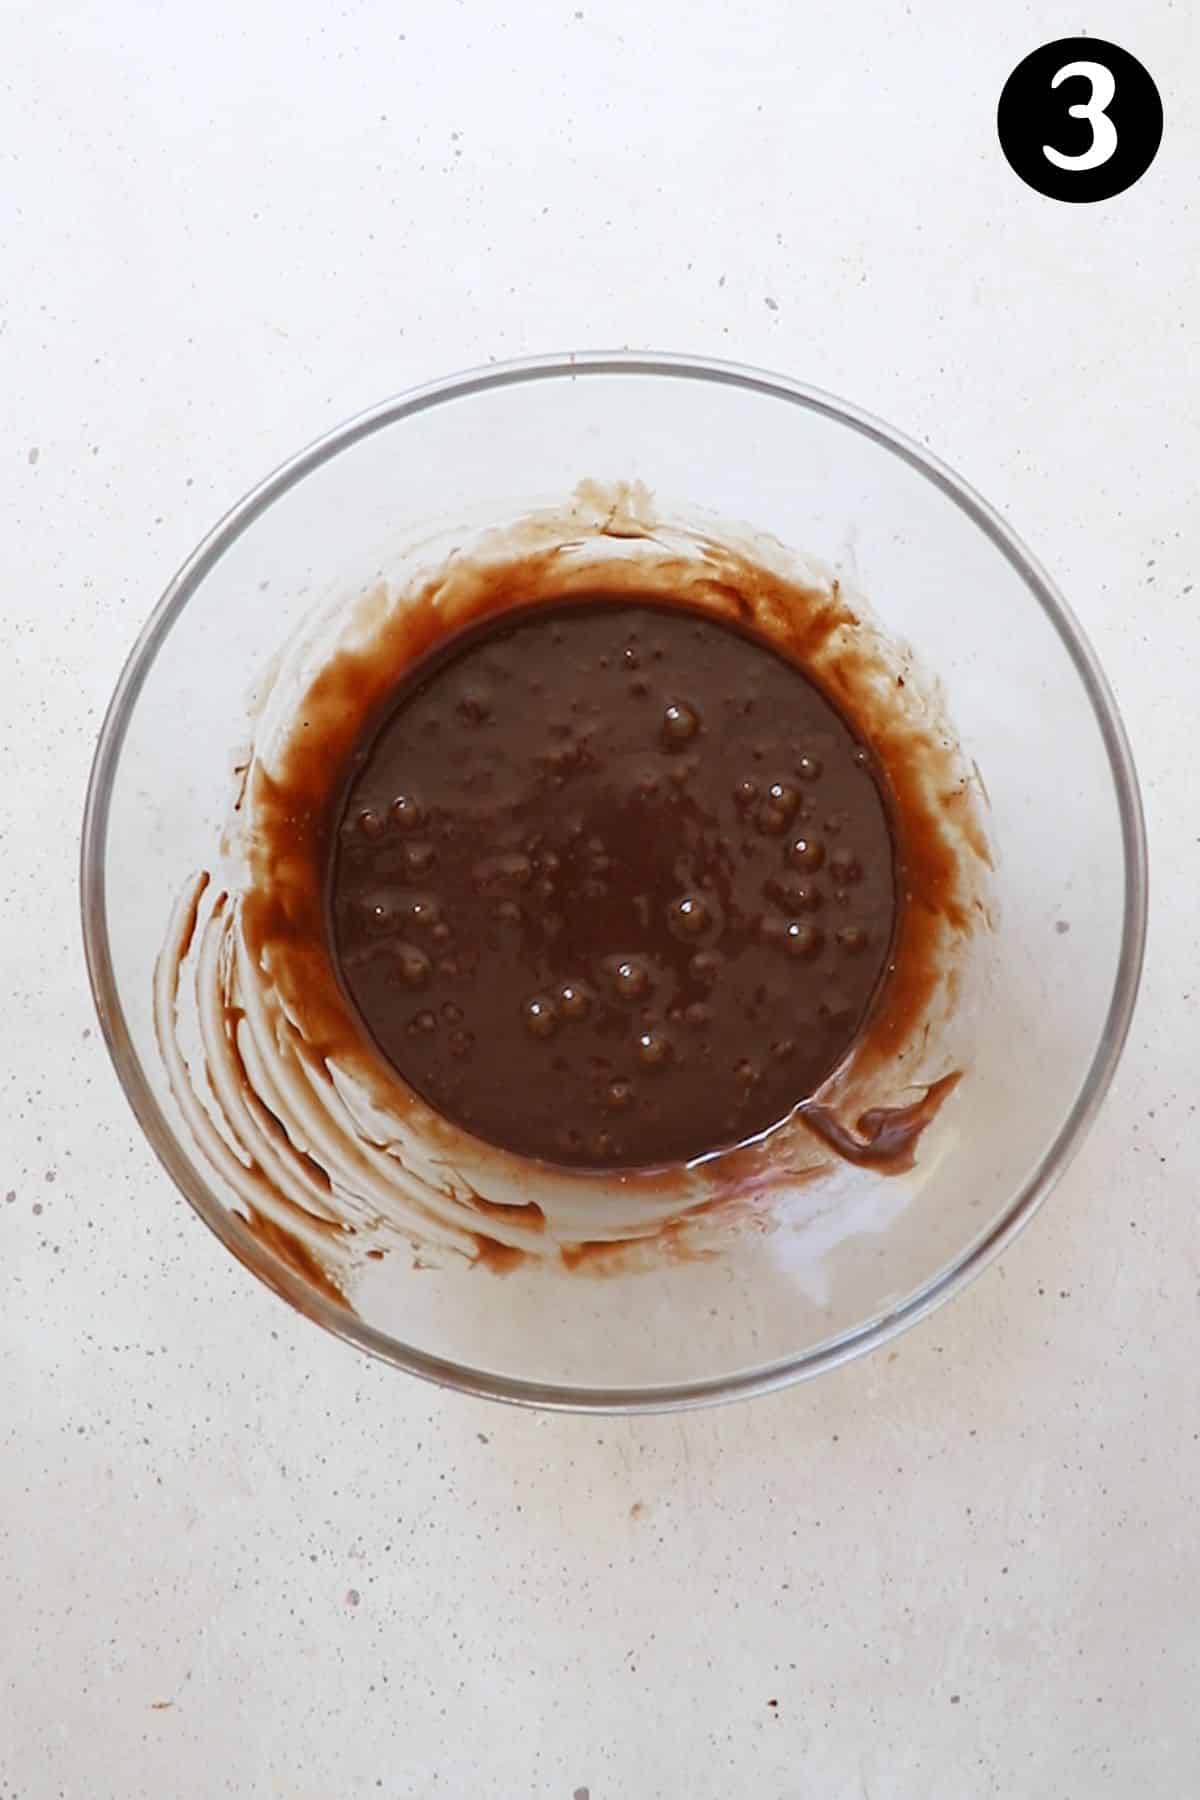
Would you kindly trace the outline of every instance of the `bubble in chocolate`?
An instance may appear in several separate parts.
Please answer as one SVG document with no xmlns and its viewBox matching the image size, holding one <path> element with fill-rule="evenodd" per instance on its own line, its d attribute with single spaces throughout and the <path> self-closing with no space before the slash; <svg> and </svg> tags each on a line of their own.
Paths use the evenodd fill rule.
<svg viewBox="0 0 1200 1800">
<path fill-rule="evenodd" d="M 793 840 L 788 850 L 789 861 L 796 867 L 809 871 L 815 871 L 821 868 L 825 858 L 824 848 L 821 841 L 804 836 L 800 836 Z"/>
<path fill-rule="evenodd" d="M 450 1024 L 456 1025 L 461 1023 L 464 1015 L 461 1007 L 452 1002 L 444 1002 L 441 1009 L 443 1018 Z"/>
<path fill-rule="evenodd" d="M 743 810 L 749 808 L 757 798 L 758 792 L 757 784 L 749 778 L 745 778 L 736 783 L 734 789 L 734 800 L 736 805 Z"/>
<path fill-rule="evenodd" d="M 547 996 L 538 995 L 527 1000 L 522 1007 L 522 1017 L 526 1030 L 533 1036 L 544 1039 L 553 1035 L 558 1025 L 558 1017 L 554 1002 Z"/>
<path fill-rule="evenodd" d="M 665 1033 L 655 1030 L 648 1030 L 640 1033 L 637 1039 L 637 1051 L 639 1060 L 646 1068 L 661 1068 L 670 1060 L 672 1053 L 672 1043 Z"/>
<path fill-rule="evenodd" d="M 685 702 L 671 702 L 665 709 L 662 727 L 663 742 L 669 747 L 681 746 L 694 738 L 700 728 L 700 718 L 696 711 Z"/>
<path fill-rule="evenodd" d="M 820 949 L 824 935 L 814 926 L 804 921 L 790 920 L 784 928 L 783 945 L 789 955 L 799 958 L 810 958 Z"/>
<path fill-rule="evenodd" d="M 842 883 L 856 883 L 862 880 L 863 874 L 862 865 L 852 851 L 843 846 L 836 849 L 830 855 L 829 866 L 831 877 Z"/>
<path fill-rule="evenodd" d="M 836 941 L 840 948 L 851 954 L 858 954 L 867 947 L 868 935 L 862 927 L 855 925 L 848 925 L 839 928 L 836 934 Z"/>
<path fill-rule="evenodd" d="M 767 804 L 762 807 L 757 817 L 757 827 L 760 832 L 769 836 L 782 836 L 787 830 L 791 821 L 791 814 L 777 807 Z"/>
<path fill-rule="evenodd" d="M 611 1110 L 620 1111 L 628 1109 L 632 1103 L 634 1095 L 633 1085 L 629 1080 L 617 1078 L 609 1083 L 606 1093 L 606 1102 Z"/>
<path fill-rule="evenodd" d="M 381 814 L 373 809 L 368 808 L 362 810 L 358 815 L 357 826 L 360 833 L 365 837 L 372 840 L 379 838 L 385 829 L 385 821 Z"/>
<path fill-rule="evenodd" d="M 457 707 L 457 712 L 464 721 L 473 724 L 482 724 L 490 717 L 491 709 L 488 699 L 481 691 L 469 690 L 460 698 Z"/>
<path fill-rule="evenodd" d="M 423 1010 L 414 1016 L 412 1024 L 416 1031 L 426 1034 L 436 1031 L 437 1021 L 435 1014 L 429 1010 Z"/>
<path fill-rule="evenodd" d="M 441 911 L 439 899 L 435 895 L 424 894 L 413 897 L 408 906 L 408 919 L 413 926 L 423 930 L 437 928 L 441 922 Z M 447 928 L 439 934 L 442 938 L 448 937 L 449 933 Z"/>
<path fill-rule="evenodd" d="M 777 1061 L 785 1061 L 793 1055 L 796 1047 L 794 1038 L 782 1038 L 773 1041 L 770 1047 L 772 1057 Z"/>
<path fill-rule="evenodd" d="M 405 871 L 410 878 L 416 879 L 428 873 L 434 866 L 436 859 L 436 853 L 433 845 L 424 841 L 406 843 L 403 854 Z"/>
<path fill-rule="evenodd" d="M 647 992 L 649 987 L 649 974 L 644 964 L 635 958 L 621 958 L 611 967 L 612 983 L 619 997 L 628 1000 L 639 998 Z"/>
<path fill-rule="evenodd" d="M 715 950 L 710 949 L 700 951 L 691 958 L 688 966 L 690 974 L 695 981 L 710 988 L 716 981 L 722 968 L 723 960 L 719 952 Z"/>
<path fill-rule="evenodd" d="M 394 799 L 390 809 L 393 822 L 400 829 L 404 831 L 416 830 L 423 822 L 424 818 L 423 809 L 414 797 L 402 794 Z"/>
<path fill-rule="evenodd" d="M 388 898 L 375 897 L 367 900 L 363 908 L 363 919 L 368 929 L 373 933 L 382 935 L 396 928 L 399 923 L 399 916 L 394 902 Z"/>
<path fill-rule="evenodd" d="M 800 757 L 796 765 L 796 771 L 800 779 L 807 782 L 814 781 L 822 775 L 822 764 L 817 757 L 807 754 Z"/>
<path fill-rule="evenodd" d="M 712 922 L 710 910 L 703 898 L 693 895 L 685 895 L 672 902 L 669 911 L 670 924 L 677 933 L 686 937 L 698 936 L 706 930 Z"/>
<path fill-rule="evenodd" d="M 774 904 L 780 906 L 790 913 L 817 911 L 823 903 L 823 896 L 819 887 L 813 882 L 805 881 L 790 875 L 782 878 L 773 878 L 765 884 L 764 893 Z"/>
<path fill-rule="evenodd" d="M 771 808 L 790 817 L 797 809 L 800 803 L 800 796 L 795 788 L 786 783 L 775 781 L 768 787 L 767 802 Z"/>
<path fill-rule="evenodd" d="M 493 915 L 498 922 L 509 924 L 519 924 L 522 916 L 521 909 L 518 903 L 511 899 L 503 899 L 496 904 Z"/>
<path fill-rule="evenodd" d="M 472 867 L 472 882 L 482 892 L 512 893 L 528 886 L 533 876 L 533 866 L 529 856 L 521 852 L 506 852 L 480 858 Z"/>
<path fill-rule="evenodd" d="M 559 991 L 557 1005 L 562 1016 L 571 1021 L 580 1021 L 587 1017 L 591 1007 L 591 993 L 582 982 L 570 981 L 563 984 Z"/>
<path fill-rule="evenodd" d="M 429 958 L 419 947 L 402 942 L 397 948 L 395 954 L 395 965 L 401 981 L 409 987 L 418 988 L 425 986 L 429 981 L 431 973 L 431 964 Z"/>
</svg>

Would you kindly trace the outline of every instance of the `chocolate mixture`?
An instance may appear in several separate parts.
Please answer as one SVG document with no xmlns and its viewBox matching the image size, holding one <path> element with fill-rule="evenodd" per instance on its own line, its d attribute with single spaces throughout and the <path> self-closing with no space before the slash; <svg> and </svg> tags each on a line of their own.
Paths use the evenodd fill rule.
<svg viewBox="0 0 1200 1800">
<path fill-rule="evenodd" d="M 752 1137 L 787 1116 L 842 1060 L 862 1027 L 888 964 L 896 925 L 895 851 L 881 772 L 840 714 L 804 672 L 756 637 L 678 606 L 584 599 L 500 617 L 461 634 L 403 678 L 354 745 L 333 816 L 326 900 L 329 935 L 341 984 L 384 1058 L 442 1114 L 495 1145 L 552 1162 L 594 1169 L 674 1164 Z"/>
</svg>

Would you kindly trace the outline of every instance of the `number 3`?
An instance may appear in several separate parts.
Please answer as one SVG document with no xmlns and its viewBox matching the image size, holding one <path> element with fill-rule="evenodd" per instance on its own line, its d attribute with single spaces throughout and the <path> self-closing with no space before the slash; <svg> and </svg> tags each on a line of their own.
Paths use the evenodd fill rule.
<svg viewBox="0 0 1200 1800">
<path fill-rule="evenodd" d="M 1104 64 L 1081 59 L 1060 68 L 1050 84 L 1054 90 L 1072 76 L 1082 76 L 1090 82 L 1088 101 L 1068 107 L 1069 116 L 1087 120 L 1092 130 L 1092 141 L 1087 151 L 1074 155 L 1065 155 L 1050 145 L 1041 146 L 1045 157 L 1060 170 L 1080 172 L 1098 168 L 1111 159 L 1118 146 L 1118 133 L 1106 110 L 1115 96 L 1116 84 L 1110 69 Z"/>
</svg>

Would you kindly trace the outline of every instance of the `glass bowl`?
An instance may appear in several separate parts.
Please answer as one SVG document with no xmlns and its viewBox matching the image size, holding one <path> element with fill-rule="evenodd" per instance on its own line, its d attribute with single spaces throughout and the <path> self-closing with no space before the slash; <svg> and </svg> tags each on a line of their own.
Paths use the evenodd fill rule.
<svg viewBox="0 0 1200 1800">
<path fill-rule="evenodd" d="M 1107 683 L 1064 600 L 1002 520 L 936 459 L 853 407 L 782 377 L 687 357 L 592 354 L 529 360 L 451 378 L 384 403 L 299 454 L 232 509 L 172 581 L 131 652 L 103 726 L 89 788 L 82 844 L 82 928 L 98 1014 L 120 1079 L 155 1152 L 195 1210 L 244 1264 L 311 1320 L 400 1368 L 475 1394 L 551 1407 L 624 1411 L 683 1407 L 777 1388 L 881 1344 L 954 1293 L 1017 1233 L 1063 1171 L 1104 1096 L 1129 1025 L 1142 959 L 1146 909 L 1145 838 L 1130 751 Z M 344 1298 L 284 1236 L 253 1228 L 237 1190 L 182 1117 L 156 1033 L 154 978 L 168 920 L 194 870 L 209 868 L 230 815 L 231 784 L 261 676 L 308 617 L 368 591 L 451 526 L 503 525 L 587 482 L 620 482 L 778 541 L 860 594 L 940 685 L 964 755 L 979 777 L 995 859 L 986 1002 L 976 1009 L 964 1080 L 923 1136 L 914 1168 L 897 1176 L 860 1168 L 776 1194 L 769 1215 L 728 1231 L 713 1252 L 583 1269 L 551 1256 L 503 1272 L 487 1257 L 363 1252 Z"/>
</svg>

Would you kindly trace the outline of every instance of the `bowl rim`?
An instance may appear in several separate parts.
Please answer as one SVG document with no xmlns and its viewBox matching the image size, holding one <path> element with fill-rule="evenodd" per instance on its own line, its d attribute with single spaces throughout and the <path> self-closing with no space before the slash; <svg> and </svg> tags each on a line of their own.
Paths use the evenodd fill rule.
<svg viewBox="0 0 1200 1800">
<path fill-rule="evenodd" d="M 1027 1224 L 1075 1154 L 1108 1090 L 1134 1011 L 1145 948 L 1148 880 L 1144 817 L 1130 746 L 1111 688 L 1077 620 L 1053 581 L 996 510 L 930 451 L 860 408 L 798 380 L 732 362 L 676 353 L 591 351 L 542 355 L 489 364 L 403 391 L 346 421 L 302 449 L 242 497 L 208 533 L 168 583 L 127 657 L 102 723 L 89 780 L 81 836 L 80 893 L 85 959 L 101 1029 L 123 1090 L 155 1154 L 198 1215 L 241 1262 L 302 1315 L 359 1349 L 412 1374 L 467 1394 L 552 1410 L 625 1414 L 677 1410 L 765 1393 L 838 1366 L 895 1338 L 972 1281 Z M 965 513 L 1016 571 L 1056 631 L 1087 693 L 1107 752 L 1119 813 L 1124 864 L 1124 907 L 1120 954 L 1104 1026 L 1074 1103 L 1039 1163 L 994 1224 L 930 1281 L 889 1312 L 800 1353 L 719 1377 L 640 1387 L 588 1387 L 508 1377 L 419 1350 L 337 1308 L 269 1250 L 213 1194 L 187 1156 L 148 1082 L 121 1004 L 113 971 L 104 887 L 104 863 L 111 793 L 132 711 L 156 656 L 175 621 L 222 555 L 273 502 L 326 462 L 376 432 L 442 403 L 528 382 L 606 375 L 696 380 L 756 393 L 819 413 L 867 437 L 920 473 Z"/>
</svg>

